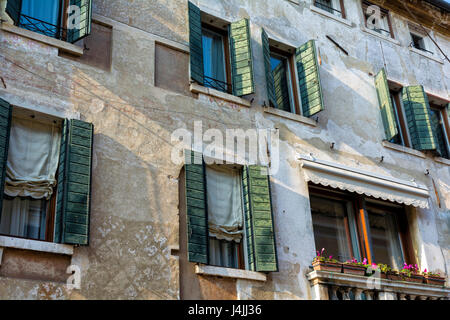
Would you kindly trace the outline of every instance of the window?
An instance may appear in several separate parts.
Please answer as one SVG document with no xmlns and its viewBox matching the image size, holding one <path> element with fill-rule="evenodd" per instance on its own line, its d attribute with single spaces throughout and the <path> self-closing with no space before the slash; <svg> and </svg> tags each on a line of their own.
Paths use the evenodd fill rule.
<svg viewBox="0 0 450 320">
<path fill-rule="evenodd" d="M 404 87 L 400 84 L 393 81 L 388 81 L 384 69 L 382 69 L 375 78 L 375 82 L 383 124 L 385 132 L 385 139 L 390 142 L 419 150 L 433 153 L 442 157 L 448 158 L 449 154 L 449 127 L 446 108 L 449 102 L 441 98 L 425 93 L 423 86 L 410 86 Z"/>
<path fill-rule="evenodd" d="M 60 243 L 87 245 L 89 233 L 91 170 L 93 131 L 93 125 L 79 120 L 59 119 L 33 111 L 12 106 L 0 97 L 0 195 L 0 234 L 29 239 L 49 241 Z"/>
<path fill-rule="evenodd" d="M 270 194 L 270 190 L 267 167 L 259 166 L 248 166 L 205 164 L 202 155 L 188 150 L 186 164 L 180 176 L 180 200 L 183 211 L 180 215 L 180 224 L 185 230 L 187 237 L 180 235 L 180 248 L 186 248 L 186 253 L 189 262 L 198 263 L 229 268 L 237 268 L 263 272 L 269 272 L 278 270 Z"/>
<path fill-rule="evenodd" d="M 380 201 L 350 193 L 320 186 L 313 184 L 309 184 L 311 211 L 316 249 L 325 248 L 328 254 L 343 262 L 353 258 L 361 261 L 366 257 L 370 262 L 387 264 L 394 268 L 398 269 L 402 267 L 404 262 L 414 263 L 414 256 L 410 253 L 411 243 L 405 209 L 403 206 L 384 201 Z"/>
<path fill-rule="evenodd" d="M 389 11 L 385 9 L 380 7 L 380 15 L 381 15 L 380 19 L 375 19 L 374 22 L 375 26 L 369 25 L 368 21 L 372 21 L 371 17 L 373 12 L 367 9 L 374 4 L 364 0 L 362 5 L 365 24 L 366 28 L 368 28 L 382 35 L 389 37 L 394 38 L 394 35 L 391 22 L 390 17 Z"/>
<path fill-rule="evenodd" d="M 73 43 L 86 36 L 90 33 L 91 15 L 91 0 L 83 0 L 77 1 L 75 5 L 72 1 L 64 0 L 47 0 L 44 6 L 41 1 L 29 0 L 8 0 L 7 3 L 6 11 L 13 20 L 16 26 L 54 38 Z M 75 23 L 75 15 L 78 12 L 74 10 L 74 5 L 78 7 L 80 13 L 78 25 L 70 26 Z M 70 14 L 67 10 L 71 10 Z"/>
<path fill-rule="evenodd" d="M 345 19 L 345 13 L 344 9 L 343 0 L 315 0 L 313 5 L 332 14 L 336 15 Z"/>
<path fill-rule="evenodd" d="M 252 59 L 250 30 L 248 18 L 239 21 L 230 23 L 202 11 L 196 6 L 188 1 L 189 17 L 190 64 L 190 75 L 191 81 L 210 88 L 238 96 L 244 96 L 254 93 L 253 64 Z"/>
<path fill-rule="evenodd" d="M 320 82 L 319 63 L 317 56 L 316 46 L 314 40 L 309 41 L 296 49 L 290 46 L 269 38 L 264 29 L 262 31 L 262 46 L 265 66 L 267 95 L 268 99 L 268 106 L 292 113 L 300 114 L 306 117 L 311 117 L 324 109 L 322 95 L 322 90 Z"/>
<path fill-rule="evenodd" d="M 427 32 L 422 28 L 417 25 L 410 23 L 408 23 L 408 27 L 410 31 L 411 41 L 411 42 L 410 46 L 419 50 L 426 52 L 430 54 L 434 54 L 430 49 L 431 47 L 429 43 L 428 44 L 428 39 Z"/>
</svg>

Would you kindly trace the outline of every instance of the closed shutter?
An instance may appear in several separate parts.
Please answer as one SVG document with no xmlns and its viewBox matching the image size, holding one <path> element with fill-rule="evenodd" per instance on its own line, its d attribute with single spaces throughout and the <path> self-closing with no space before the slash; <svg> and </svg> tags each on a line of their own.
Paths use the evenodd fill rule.
<svg viewBox="0 0 450 320">
<path fill-rule="evenodd" d="M 244 167 L 243 182 L 244 210 L 249 270 L 264 272 L 271 272 L 278 271 L 278 264 L 276 250 L 272 209 L 271 201 L 269 177 L 267 174 L 269 168 L 261 166 L 250 166 Z"/>
<path fill-rule="evenodd" d="M 375 76 L 375 83 L 379 104 L 381 114 L 384 127 L 385 135 L 387 141 L 389 141 L 393 138 L 398 134 L 398 129 L 394 109 L 391 98 L 386 75 L 384 68 Z"/>
<path fill-rule="evenodd" d="M 191 262 L 208 264 L 208 231 L 206 191 L 205 170 L 202 158 L 202 154 L 187 150 L 186 155 L 190 161 L 186 161 L 185 170 L 186 202 L 187 227 L 188 259 Z"/>
<path fill-rule="evenodd" d="M 422 86 L 411 86 L 407 87 L 404 87 L 402 93 L 402 99 L 406 115 L 407 123 L 413 148 L 417 150 L 436 150 L 437 146 L 435 134 L 433 127 L 429 104 L 427 95 L 426 95 Z"/>
<path fill-rule="evenodd" d="M 267 93 L 270 106 L 277 108 L 276 95 L 275 97 L 274 79 L 273 74 L 271 68 L 271 64 L 269 40 L 267 34 L 263 28 L 262 31 L 262 44 L 263 54 L 265 69 L 265 73 Z"/>
<path fill-rule="evenodd" d="M 202 37 L 201 14 L 200 9 L 189 1 L 188 4 L 189 28 L 190 54 L 190 75 L 191 79 L 202 85 L 204 84 L 204 77 L 203 54 Z"/>
<path fill-rule="evenodd" d="M 254 93 L 253 65 L 252 60 L 251 39 L 248 19 L 244 19 L 229 25 L 230 52 L 231 64 L 231 73 L 232 79 L 233 95 L 238 96 L 242 96 Z"/>
<path fill-rule="evenodd" d="M 278 108 L 287 112 L 291 112 L 290 102 L 289 91 L 287 84 L 287 71 L 286 66 L 284 60 L 273 70 L 274 86 L 276 99 Z"/>
<path fill-rule="evenodd" d="M 67 33 L 67 42 L 74 43 L 85 37 L 89 35 L 91 31 L 92 9 L 92 0 L 70 0 L 70 6 L 76 6 L 80 9 L 80 14 L 79 25 L 76 25 L 75 28 L 70 28 L 70 19 L 69 21 Z M 69 11 L 69 19 L 73 15 L 73 11 Z"/>
<path fill-rule="evenodd" d="M 0 185 L 0 212 L 1 214 L 2 206 L 3 196 L 5 181 L 6 169 L 6 165 L 8 156 L 9 142 L 10 131 L 12 112 L 12 106 L 6 101 L 0 98 L 0 172 L 1 176 Z"/>
<path fill-rule="evenodd" d="M 8 0 L 7 3 L 6 8 L 6 12 L 11 18 L 14 22 L 15 26 L 19 24 L 20 15 L 22 4 L 22 0 Z"/>
<path fill-rule="evenodd" d="M 296 57 L 295 55 L 297 69 L 303 116 L 310 117 L 323 110 L 324 108 L 320 79 L 315 41 L 311 40 L 296 49 Z"/>
<path fill-rule="evenodd" d="M 59 166 L 58 170 L 57 199 L 57 204 L 55 222 L 55 242 L 70 244 L 88 245 L 89 241 L 89 230 L 90 208 L 93 135 L 93 124 L 77 120 L 69 120 L 65 119 L 63 126 Z"/>
</svg>

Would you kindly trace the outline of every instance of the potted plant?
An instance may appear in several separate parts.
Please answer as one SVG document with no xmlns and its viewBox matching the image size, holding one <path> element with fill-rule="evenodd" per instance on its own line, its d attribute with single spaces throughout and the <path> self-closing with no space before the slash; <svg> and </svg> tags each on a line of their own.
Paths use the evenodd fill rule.
<svg viewBox="0 0 450 320">
<path fill-rule="evenodd" d="M 441 277 L 439 273 L 436 273 L 428 272 L 426 268 L 423 273 L 424 279 L 426 284 L 429 284 L 443 286 L 445 285 L 445 277 Z"/>
<path fill-rule="evenodd" d="M 312 263 L 314 270 L 321 271 L 325 271 L 336 272 L 341 273 L 342 267 L 342 263 L 335 259 L 334 260 L 332 255 L 327 258 L 324 254 L 325 249 L 324 248 L 319 252 L 318 250 L 315 258 L 314 258 Z"/>
<path fill-rule="evenodd" d="M 352 260 L 349 260 L 343 263 L 343 272 L 347 274 L 359 275 L 364 276 L 366 272 L 367 264 L 367 258 L 366 260 L 365 258 L 363 262 L 358 262 L 357 260 L 353 258 Z"/>
<path fill-rule="evenodd" d="M 418 267 L 417 264 L 413 266 L 414 265 L 407 265 L 405 262 L 403 268 L 400 272 L 404 280 L 411 282 L 422 283 L 424 282 L 424 277 L 420 272 Z"/>
<path fill-rule="evenodd" d="M 378 264 L 377 266 L 380 272 L 380 278 L 384 279 L 388 279 L 388 274 L 392 272 L 391 266 L 390 268 L 387 264 Z"/>
</svg>

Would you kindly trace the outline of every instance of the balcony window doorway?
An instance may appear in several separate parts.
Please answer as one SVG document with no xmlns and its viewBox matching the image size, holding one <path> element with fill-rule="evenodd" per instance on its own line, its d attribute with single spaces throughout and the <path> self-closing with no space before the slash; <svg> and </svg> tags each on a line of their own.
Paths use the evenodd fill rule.
<svg viewBox="0 0 450 320">
<path fill-rule="evenodd" d="M 22 0 L 22 6 L 19 26 L 26 29 L 52 37 L 56 37 L 59 29 L 61 16 L 61 0 L 47 0 L 43 1 L 27 0 Z"/>
<path fill-rule="evenodd" d="M 226 66 L 224 41 L 224 37 L 220 34 L 207 29 L 203 28 L 202 34 L 203 56 L 205 86 L 224 92 L 228 92 L 228 88 L 226 74 Z"/>
</svg>

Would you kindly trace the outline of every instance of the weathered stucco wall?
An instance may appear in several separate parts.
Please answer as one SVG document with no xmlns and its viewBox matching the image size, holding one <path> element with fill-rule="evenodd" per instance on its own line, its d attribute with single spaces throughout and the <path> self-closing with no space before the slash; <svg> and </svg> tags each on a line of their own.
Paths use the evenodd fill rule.
<svg viewBox="0 0 450 320">
<path fill-rule="evenodd" d="M 315 249 L 307 185 L 299 167 L 298 157 L 312 153 L 318 158 L 377 173 L 426 185 L 430 191 L 430 209 L 411 211 L 410 217 L 416 251 L 421 267 L 448 274 L 450 266 L 450 172 L 449 165 L 384 148 L 381 143 L 384 137 L 373 77 L 385 64 L 389 79 L 408 85 L 422 84 L 428 92 L 449 99 L 450 64 L 436 62 L 410 51 L 406 22 L 397 15 L 393 15 L 394 30 L 400 45 L 361 32 L 361 9 L 358 1 L 345 1 L 347 14 L 351 27 L 313 12 L 309 8 L 311 1 L 270 1 L 206 0 L 194 1 L 202 10 L 228 21 L 250 17 L 256 86 L 252 106 L 248 108 L 201 95 L 197 97 L 182 93 L 185 88 L 180 84 L 178 92 L 154 86 L 155 80 L 155 67 L 155 42 L 165 42 L 170 46 L 188 50 L 187 0 L 113 1 L 94 0 L 94 12 L 101 21 L 112 26 L 112 66 L 109 72 L 59 56 L 55 48 L 0 30 L 0 76 L 4 79 L 6 88 L 0 84 L 0 96 L 11 104 L 52 114 L 60 117 L 79 118 L 95 124 L 90 246 L 75 248 L 72 262 L 82 268 L 81 290 L 68 290 L 63 283 L 30 279 L 24 280 L 0 276 L 0 298 L 123 299 L 179 299 L 179 263 L 176 255 L 179 245 L 179 210 L 178 179 L 181 167 L 170 162 L 172 148 L 171 133 L 179 127 L 193 131 L 194 120 L 203 120 L 203 128 L 217 128 L 223 131 L 227 128 L 278 128 L 280 135 L 280 170 L 271 178 L 275 228 L 280 272 L 269 274 L 267 283 L 238 280 L 216 282 L 210 279 L 201 279 L 202 298 L 216 298 L 222 287 L 223 296 L 245 299 L 311 299 L 311 294 L 306 277 Z M 322 62 L 320 72 L 326 109 L 318 115 L 318 125 L 314 127 L 265 113 L 262 108 L 266 95 L 260 33 L 262 27 L 275 39 L 296 47 L 311 39 L 316 39 Z M 444 51 L 450 52 L 450 39 L 437 35 L 437 40 Z M 346 57 L 325 35 L 332 35 L 348 52 Z M 435 180 L 442 203 L 439 209 L 433 190 L 431 177 Z M 163 64 L 171 55 L 158 56 Z M 174 61 L 188 61 L 181 56 Z M 187 81 L 189 75 L 179 73 Z M 425 168 L 432 173 L 424 176 Z"/>
</svg>

